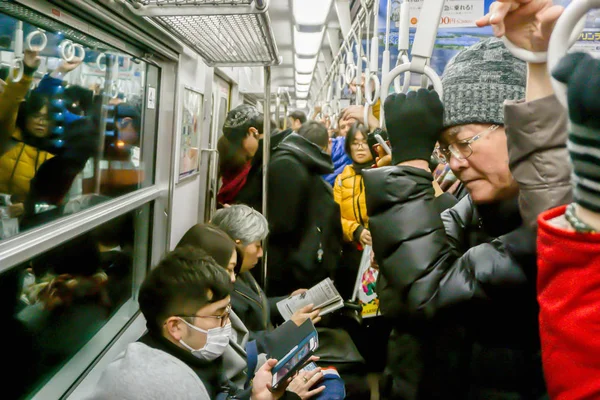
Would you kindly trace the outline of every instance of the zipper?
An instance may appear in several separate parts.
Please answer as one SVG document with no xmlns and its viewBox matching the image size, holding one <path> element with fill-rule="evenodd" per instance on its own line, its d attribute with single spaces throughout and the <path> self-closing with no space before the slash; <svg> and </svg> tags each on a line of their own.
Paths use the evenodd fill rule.
<svg viewBox="0 0 600 400">
<path fill-rule="evenodd" d="M 322 236 L 322 232 L 320 228 L 321 227 L 317 227 L 317 230 L 319 234 L 319 248 L 317 252 L 317 260 L 320 264 L 322 262 L 324 253 L 322 243 L 322 239 L 321 241 Z"/>
<path fill-rule="evenodd" d="M 236 289 L 234 291 L 244 297 L 255 303 L 259 306 L 262 311 L 263 319 L 263 325 L 266 331 L 267 327 L 267 317 L 264 306 L 263 301 L 262 295 L 259 294 L 261 301 L 259 302 L 253 298 L 242 292 Z"/>
<path fill-rule="evenodd" d="M 360 204 L 360 198 L 363 193 L 363 189 L 364 189 L 362 177 L 361 176 L 359 193 L 356 199 L 356 205 L 358 209 L 359 222 L 361 226 L 365 226 L 365 224 L 363 220 L 362 215 Z"/>
</svg>

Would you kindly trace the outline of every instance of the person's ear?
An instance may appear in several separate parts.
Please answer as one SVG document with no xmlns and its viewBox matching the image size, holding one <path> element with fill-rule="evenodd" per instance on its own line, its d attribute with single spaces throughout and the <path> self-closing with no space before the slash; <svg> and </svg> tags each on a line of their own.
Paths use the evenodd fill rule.
<svg viewBox="0 0 600 400">
<path fill-rule="evenodd" d="M 256 128 L 252 127 L 250 127 L 248 131 L 248 135 L 252 135 L 253 137 L 257 138 L 259 134 L 260 134 Z"/>
<path fill-rule="evenodd" d="M 165 328 L 167 333 L 176 341 L 180 341 L 185 333 L 186 326 L 184 328 L 185 323 L 179 318 L 174 316 L 168 318 L 165 322 Z"/>
</svg>

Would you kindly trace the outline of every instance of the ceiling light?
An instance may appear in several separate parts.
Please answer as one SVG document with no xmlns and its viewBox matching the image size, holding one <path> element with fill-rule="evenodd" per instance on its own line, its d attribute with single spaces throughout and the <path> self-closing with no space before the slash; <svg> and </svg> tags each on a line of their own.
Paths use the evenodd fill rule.
<svg viewBox="0 0 600 400">
<path fill-rule="evenodd" d="M 310 87 L 310 84 L 296 84 L 295 87 L 295 91 L 298 92 L 305 92 L 309 91 Z"/>
<path fill-rule="evenodd" d="M 294 18 L 297 25 L 324 25 L 326 21 L 331 8 L 332 0 L 293 0 L 293 4 L 292 6 Z"/>
<path fill-rule="evenodd" d="M 294 27 L 294 43 L 295 53 L 299 55 L 310 56 L 316 56 L 319 51 L 321 47 L 322 42 L 324 33 L 324 28 L 317 32 L 299 32 L 297 28 L 298 27 Z"/>
<path fill-rule="evenodd" d="M 296 83 L 302 85 L 308 85 L 311 83 L 312 79 L 312 74 L 302 74 L 296 73 L 295 76 Z"/>
<path fill-rule="evenodd" d="M 299 58 L 296 54 L 295 59 L 295 66 L 296 72 L 301 73 L 311 73 L 313 72 L 316 65 L 317 59 L 317 57 L 305 58 Z"/>
<path fill-rule="evenodd" d="M 296 96 L 297 98 L 306 99 L 308 96 L 308 92 L 296 92 Z"/>
</svg>

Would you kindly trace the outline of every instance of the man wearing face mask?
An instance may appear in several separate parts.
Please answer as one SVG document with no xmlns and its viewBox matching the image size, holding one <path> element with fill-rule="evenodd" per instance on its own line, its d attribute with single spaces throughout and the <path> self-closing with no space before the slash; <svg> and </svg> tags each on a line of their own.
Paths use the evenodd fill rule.
<svg viewBox="0 0 600 400">
<path fill-rule="evenodd" d="M 231 283 L 228 273 L 205 253 L 188 247 L 176 250 L 167 255 L 148 276 L 142 285 L 139 296 L 140 308 L 147 322 L 148 332 L 137 341 L 133 343 L 107 367 L 90 399 L 163 399 L 167 398 L 203 400 L 249 399 L 253 400 L 298 399 L 298 395 L 286 391 L 270 392 L 271 372 L 276 360 L 270 360 L 256 373 L 251 387 L 243 391 L 226 379 L 224 373 L 222 356 L 229 345 L 231 326 L 229 319 Z"/>
</svg>

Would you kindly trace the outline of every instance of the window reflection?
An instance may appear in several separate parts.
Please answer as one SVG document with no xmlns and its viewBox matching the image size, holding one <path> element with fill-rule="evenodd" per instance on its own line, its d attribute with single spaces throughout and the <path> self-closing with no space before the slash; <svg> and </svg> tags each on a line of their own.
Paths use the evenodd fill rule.
<svg viewBox="0 0 600 400">
<path fill-rule="evenodd" d="M 145 173 L 145 163 L 151 171 L 152 160 L 145 160 L 142 145 L 143 99 L 147 66 L 144 62 L 106 47 L 91 47 L 65 36 L 63 32 L 50 32 L 0 13 L 0 156 L 0 240 L 52 220 L 135 190 L 152 183 Z"/>
<path fill-rule="evenodd" d="M 8 368 L 9 393 L 8 398 L 17 398 L 33 392 L 49 379 L 99 331 L 116 311 L 132 296 L 132 281 L 134 238 L 134 211 L 106 223 L 97 228 L 0 275 L 0 311 L 3 323 L 12 328 L 4 330 L 8 347 L 8 355 L 5 360 L 14 360 L 14 368 Z"/>
</svg>

